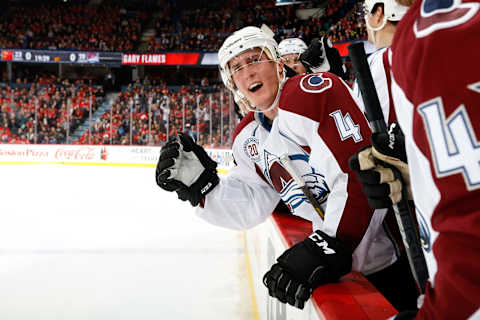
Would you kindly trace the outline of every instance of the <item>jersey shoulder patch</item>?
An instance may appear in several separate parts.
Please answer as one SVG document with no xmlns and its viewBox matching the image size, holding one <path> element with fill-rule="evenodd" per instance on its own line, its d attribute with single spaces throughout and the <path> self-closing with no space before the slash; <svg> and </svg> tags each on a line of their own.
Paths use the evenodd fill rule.
<svg viewBox="0 0 480 320">
<path fill-rule="evenodd" d="M 305 75 L 298 75 L 290 79 L 285 83 L 279 103 L 279 108 L 308 118 L 318 122 L 332 112 L 331 108 L 337 108 L 345 104 L 345 98 L 348 97 L 353 100 L 347 88 L 337 76 L 328 72 L 323 72 Z"/>
<path fill-rule="evenodd" d="M 414 30 L 416 37 L 420 38 L 425 37 L 438 30 L 456 27 L 467 22 L 478 13 L 480 7 L 479 3 L 462 2 L 461 0 L 445 0 L 441 1 L 433 0 L 423 0 L 421 4 L 420 14 L 414 25 Z"/>
<path fill-rule="evenodd" d="M 325 91 L 331 88 L 332 86 L 332 81 L 331 79 L 326 77 L 322 77 L 322 74 L 315 73 L 315 74 L 304 75 L 301 79 L 299 83 L 301 90 L 302 90 L 308 93 L 320 93 Z"/>
</svg>

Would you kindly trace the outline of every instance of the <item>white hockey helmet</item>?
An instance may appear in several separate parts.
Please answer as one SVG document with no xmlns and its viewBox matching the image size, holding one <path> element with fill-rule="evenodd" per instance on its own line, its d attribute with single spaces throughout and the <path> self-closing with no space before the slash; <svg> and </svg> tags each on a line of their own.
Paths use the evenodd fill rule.
<svg viewBox="0 0 480 320">
<path fill-rule="evenodd" d="M 365 5 L 365 9 L 368 14 L 372 12 L 373 9 L 376 4 L 383 4 L 384 15 L 386 20 L 395 22 L 401 20 L 408 10 L 408 7 L 398 4 L 396 0 L 365 0 L 364 5 Z"/>
<path fill-rule="evenodd" d="M 307 48 L 307 46 L 304 41 L 299 38 L 290 38 L 284 40 L 280 42 L 278 48 L 279 54 L 281 57 L 288 54 L 300 54 L 304 52 Z"/>
<path fill-rule="evenodd" d="M 252 26 L 248 26 L 236 31 L 225 40 L 218 53 L 219 66 L 222 79 L 224 83 L 230 90 L 234 90 L 235 86 L 232 79 L 232 74 L 228 64 L 231 59 L 248 50 L 256 48 L 261 48 L 271 60 L 278 62 L 280 58 L 278 52 L 278 44 L 274 39 L 272 34 L 270 34 L 265 30 Z"/>
<path fill-rule="evenodd" d="M 235 86 L 232 76 L 232 72 L 228 64 L 231 59 L 248 50 L 259 48 L 265 53 L 270 60 L 276 63 L 280 63 L 280 57 L 278 51 L 278 45 L 273 36 L 273 32 L 266 26 L 259 27 L 249 26 L 236 31 L 225 40 L 218 52 L 219 67 L 222 80 L 226 87 L 233 92 L 236 103 L 242 103 L 250 111 L 260 112 L 253 107 L 243 94 Z M 263 112 L 270 110 L 278 104 L 281 88 L 285 80 L 284 71 L 283 77 L 277 73 L 279 80 L 279 88 L 277 95 L 273 104 Z"/>
</svg>

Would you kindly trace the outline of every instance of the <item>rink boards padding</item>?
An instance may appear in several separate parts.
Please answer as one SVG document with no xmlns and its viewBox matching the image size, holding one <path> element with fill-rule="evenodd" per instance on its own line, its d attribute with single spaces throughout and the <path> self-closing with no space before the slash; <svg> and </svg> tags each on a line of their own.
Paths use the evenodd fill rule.
<svg viewBox="0 0 480 320">
<path fill-rule="evenodd" d="M 300 320 L 313 319 L 339 320 L 350 319 L 386 319 L 397 313 L 393 307 L 368 281 L 364 276 L 357 272 L 352 272 L 341 278 L 340 282 L 321 286 L 314 291 L 312 299 L 306 305 L 303 311 L 281 303 L 269 297 L 267 290 L 262 282 L 263 275 L 268 270 L 275 260 L 285 249 L 302 240 L 311 233 L 311 223 L 305 220 L 288 214 L 274 213 L 266 222 L 246 232 L 247 251 L 252 285 L 258 311 L 258 318 L 270 320 L 296 319 Z"/>
<path fill-rule="evenodd" d="M 154 168 L 157 164 L 161 148 L 158 146 L 145 146 L 129 145 L 125 146 L 115 145 L 80 145 L 36 144 L 0 144 L 0 164 L 52 164 L 90 166 L 138 167 Z M 217 169 L 219 173 L 225 174 L 233 165 L 233 158 L 231 149 L 207 149 L 206 150 L 210 157 L 218 163 Z"/>
</svg>

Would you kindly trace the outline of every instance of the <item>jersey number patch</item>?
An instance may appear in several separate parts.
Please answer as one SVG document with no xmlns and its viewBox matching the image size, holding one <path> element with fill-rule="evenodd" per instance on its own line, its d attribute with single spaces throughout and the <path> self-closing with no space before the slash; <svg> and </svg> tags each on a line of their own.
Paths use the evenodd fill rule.
<svg viewBox="0 0 480 320">
<path fill-rule="evenodd" d="M 363 140 L 360 130 L 360 126 L 354 123 L 351 117 L 348 112 L 344 117 L 341 111 L 337 110 L 329 114 L 330 116 L 334 118 L 336 126 L 340 136 L 341 140 L 343 141 L 351 137 L 357 143 Z"/>
<path fill-rule="evenodd" d="M 445 118 L 443 103 L 441 98 L 436 98 L 419 106 L 418 110 L 423 119 L 431 150 L 437 177 L 441 178 L 458 173 L 462 173 L 464 179 L 468 190 L 472 190 L 480 188 L 480 143 L 477 139 L 473 129 L 467 112 L 464 106 L 460 105 L 448 119 Z"/>
</svg>

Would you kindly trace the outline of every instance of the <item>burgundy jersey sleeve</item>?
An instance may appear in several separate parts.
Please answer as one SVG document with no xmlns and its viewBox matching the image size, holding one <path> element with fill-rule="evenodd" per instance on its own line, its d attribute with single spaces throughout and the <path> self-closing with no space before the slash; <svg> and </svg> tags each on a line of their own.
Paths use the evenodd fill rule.
<svg viewBox="0 0 480 320">
<path fill-rule="evenodd" d="M 391 68 L 389 60 L 390 50 L 390 48 L 388 48 L 383 52 L 382 57 L 383 67 L 387 84 L 388 97 L 389 103 L 387 124 L 391 124 L 397 120 L 394 108 L 393 95 L 392 97 L 391 86 Z"/>
<path fill-rule="evenodd" d="M 417 315 L 417 319 L 468 319 L 474 314 L 479 318 L 480 296 L 480 78 L 480 52 L 474 44 L 478 43 L 480 31 L 480 4 L 476 1 L 442 1 L 424 0 L 417 1 L 398 25 L 392 49 L 392 87 L 398 119 L 406 137 L 408 158 L 421 235 L 430 275 L 430 281 L 423 305 Z"/>
<path fill-rule="evenodd" d="M 336 229 L 336 236 L 353 249 L 357 247 L 364 236 L 369 225 L 374 211 L 369 207 L 367 199 L 362 193 L 361 186 L 348 166 L 348 159 L 361 148 L 370 144 L 370 130 L 366 120 L 353 97 L 351 91 L 345 83 L 335 75 L 326 72 L 316 74 L 302 75 L 289 79 L 285 85 L 279 104 L 280 112 L 286 111 L 297 116 L 293 119 L 299 119 L 297 124 L 294 120 L 282 123 L 283 128 L 289 128 L 289 132 L 299 144 L 311 149 L 312 164 L 329 177 L 332 165 L 339 173 L 331 176 L 328 183 L 331 189 L 335 189 L 340 176 L 347 178 L 346 187 L 338 190 L 333 190 L 332 194 L 344 193 L 340 198 L 343 204 L 329 203 L 335 201 L 335 194 L 327 202 L 326 215 L 338 215 L 339 219 Z M 315 132 L 303 132 L 304 128 L 313 123 L 315 124 Z M 328 156 L 322 157 L 323 153 Z"/>
</svg>

